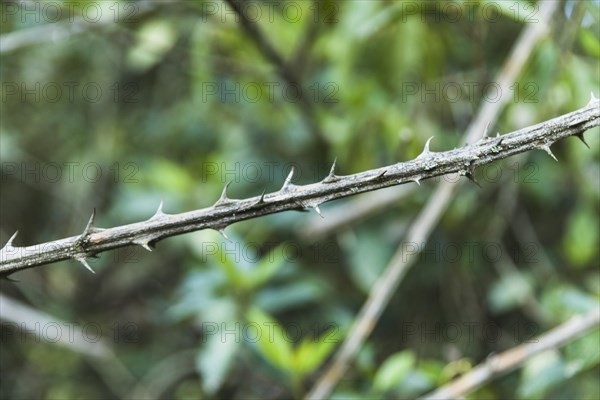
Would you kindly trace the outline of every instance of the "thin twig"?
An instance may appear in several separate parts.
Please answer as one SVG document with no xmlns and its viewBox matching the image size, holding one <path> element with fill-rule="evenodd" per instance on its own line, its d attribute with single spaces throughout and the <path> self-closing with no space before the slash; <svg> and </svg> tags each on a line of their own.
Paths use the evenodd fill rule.
<svg viewBox="0 0 600 400">
<path fill-rule="evenodd" d="M 504 135 L 492 138 L 482 137 L 476 143 L 445 152 L 434 152 L 429 149 L 429 139 L 421 155 L 413 160 L 345 176 L 335 175 L 335 162 L 328 176 L 319 182 L 300 186 L 292 183 L 293 169 L 286 179 L 281 189 L 275 192 L 245 199 L 232 199 L 227 197 L 227 184 L 221 196 L 213 206 L 206 208 L 173 215 L 164 213 L 162 203 L 154 215 L 146 221 L 104 229 L 94 227 L 94 212 L 82 234 L 41 244 L 25 247 L 14 246 L 16 232 L 0 251 L 0 275 L 7 275 L 19 270 L 69 259 L 75 259 L 91 270 L 86 259 L 104 251 L 137 244 L 150 251 L 154 243 L 167 237 L 204 229 L 215 229 L 224 234 L 224 229 L 233 223 L 290 210 L 303 211 L 313 209 L 320 214 L 319 205 L 328 201 L 378 189 L 455 173 L 471 178 L 475 168 L 522 152 L 538 149 L 550 152 L 550 147 L 555 141 L 571 136 L 581 137 L 585 131 L 600 124 L 600 101 L 593 96 L 588 105 L 571 113 Z M 424 240 L 440 212 L 440 200 L 429 203 L 420 219 L 431 219 L 413 226 L 408 237 L 417 242 Z M 438 192 L 434 196 L 447 196 L 446 192 Z M 401 261 L 394 259 L 393 266 Z M 382 294 L 389 293 L 387 286 Z"/>
<path fill-rule="evenodd" d="M 505 375 L 536 355 L 544 351 L 561 347 L 571 342 L 600 325 L 600 309 L 595 309 L 587 314 L 575 316 L 568 321 L 551 330 L 530 343 L 522 344 L 497 355 L 488 357 L 486 361 L 474 368 L 464 375 L 452 382 L 439 388 L 423 397 L 428 400 L 439 399 L 451 399 L 462 398 L 487 383 L 500 376 Z"/>
<path fill-rule="evenodd" d="M 318 400 L 327 398 L 345 371 L 349 362 L 353 359 L 373 329 L 403 277 L 416 260 L 419 252 L 415 251 L 405 254 L 405 246 L 401 245 L 380 277 L 373 286 L 350 331 L 328 367 L 305 398 Z M 535 46 L 547 32 L 548 22 L 558 3 L 553 1 L 542 2 L 538 23 L 527 26 L 519 37 L 496 80 L 500 94 L 498 102 L 485 102 L 466 131 L 464 143 L 473 143 L 490 125 L 494 125 L 502 109 L 510 100 L 510 87 L 514 84 Z M 403 243 L 418 243 L 421 249 L 452 199 L 455 190 L 460 186 L 444 180 L 438 187 L 422 211 L 412 224 Z M 472 174 L 467 176 L 474 180 Z"/>
<path fill-rule="evenodd" d="M 246 14 L 243 0 L 225 0 L 240 18 L 240 22 L 243 28 L 249 35 L 265 58 L 274 65 L 279 76 L 289 85 L 299 88 L 298 92 L 299 104 L 301 110 L 304 115 L 304 120 L 312 132 L 315 136 L 320 148 L 325 145 L 324 137 L 320 127 L 317 123 L 316 116 L 316 111 L 311 99 L 306 96 L 307 90 L 305 90 L 301 77 L 296 73 L 296 69 L 292 67 L 276 49 L 263 33 L 257 23 L 250 18 Z"/>
</svg>

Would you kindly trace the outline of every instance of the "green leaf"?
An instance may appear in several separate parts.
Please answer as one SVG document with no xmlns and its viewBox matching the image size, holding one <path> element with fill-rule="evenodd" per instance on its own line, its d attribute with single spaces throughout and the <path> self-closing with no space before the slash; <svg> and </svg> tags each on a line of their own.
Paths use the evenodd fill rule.
<svg viewBox="0 0 600 400">
<path fill-rule="evenodd" d="M 231 366 L 231 364 L 239 347 L 239 341 L 229 336 L 224 338 L 219 331 L 217 333 L 208 337 L 198 353 L 196 359 L 196 368 L 202 378 L 202 383 L 203 391 L 210 395 L 214 395 L 219 389 L 223 383 Z"/>
<path fill-rule="evenodd" d="M 232 262 L 231 258 L 226 256 L 226 255 L 223 251 L 219 251 L 219 256 L 217 262 L 218 266 L 222 269 L 226 276 L 229 283 L 235 288 L 241 289 L 246 287 L 246 280 L 247 278 L 243 272 L 238 268 L 236 264 Z"/>
<path fill-rule="evenodd" d="M 533 357 L 526 362 L 522 370 L 520 383 L 517 390 L 519 397 L 526 399 L 532 399 L 543 398 L 546 393 L 553 387 L 559 384 L 567 378 L 565 365 L 558 351 L 554 350 L 548 350 Z"/>
<path fill-rule="evenodd" d="M 341 341 L 341 335 L 337 327 L 324 333 L 319 339 L 312 336 L 305 337 L 294 353 L 295 372 L 302 376 L 307 374 L 319 367 L 335 347 Z"/>
<path fill-rule="evenodd" d="M 295 278 L 298 280 L 276 287 L 267 287 L 259 291 L 255 298 L 255 303 L 261 308 L 270 312 L 279 312 L 316 302 L 325 296 L 325 290 L 320 282 L 314 279 L 309 279 Z"/>
<path fill-rule="evenodd" d="M 568 368 L 567 370 L 570 376 L 574 375 L 584 370 L 595 367 L 600 364 L 600 346 L 598 345 L 600 342 L 600 329 L 595 329 L 572 343 L 568 344 L 565 348 L 565 359 L 568 363 Z"/>
<path fill-rule="evenodd" d="M 178 35 L 172 25 L 165 21 L 154 20 L 146 23 L 137 31 L 137 43 L 131 47 L 128 56 L 128 61 L 130 66 L 140 71 L 144 71 L 150 68 L 160 61 L 163 56 L 172 48 L 175 43 Z"/>
<path fill-rule="evenodd" d="M 246 288 L 254 289 L 262 285 L 274 275 L 285 263 L 285 259 L 283 256 L 282 246 L 278 246 L 261 259 L 257 266 L 252 270 L 251 270 L 246 279 Z"/>
<path fill-rule="evenodd" d="M 408 350 L 404 350 L 389 357 L 378 370 L 375 376 L 373 385 L 376 390 L 382 392 L 388 391 L 400 383 L 404 378 L 414 367 L 416 359 L 412 351 Z"/>
<path fill-rule="evenodd" d="M 519 0 L 507 2 L 507 1 L 484 0 L 482 3 L 482 7 L 490 6 L 484 9 L 486 10 L 480 9 L 480 13 L 485 16 L 485 19 L 491 22 L 498 20 L 494 12 L 499 11 L 504 16 L 516 22 L 525 23 L 535 23 L 539 22 L 538 9 L 536 6 L 527 1 Z"/>
<path fill-rule="evenodd" d="M 600 58 L 600 42 L 595 34 L 590 31 L 591 30 L 583 29 L 579 32 L 579 41 L 581 45 L 589 55 L 596 58 Z"/>
<path fill-rule="evenodd" d="M 260 354 L 271 364 L 287 373 L 292 373 L 294 365 L 293 353 L 291 344 L 288 338 L 286 337 L 282 327 L 271 317 L 256 307 L 251 307 L 246 314 L 246 319 L 249 324 L 255 324 L 259 333 L 255 343 Z"/>
<path fill-rule="evenodd" d="M 597 244 L 599 240 L 598 224 L 596 215 L 585 208 L 578 210 L 570 216 L 566 233 L 563 242 L 563 248 L 569 261 L 576 267 L 593 266 L 593 260 L 597 258 L 598 254 L 598 248 Z"/>
<path fill-rule="evenodd" d="M 522 305 L 531 294 L 533 290 L 529 282 L 522 273 L 517 272 L 502 275 L 501 279 L 493 284 L 488 296 L 488 301 L 493 312 L 498 313 L 510 310 L 517 306 Z"/>
<path fill-rule="evenodd" d="M 572 316 L 592 311 L 597 308 L 599 299 L 575 287 L 564 285 L 557 285 L 546 289 L 542 296 L 542 304 L 548 315 L 552 316 L 557 321 L 563 321 Z"/>
</svg>

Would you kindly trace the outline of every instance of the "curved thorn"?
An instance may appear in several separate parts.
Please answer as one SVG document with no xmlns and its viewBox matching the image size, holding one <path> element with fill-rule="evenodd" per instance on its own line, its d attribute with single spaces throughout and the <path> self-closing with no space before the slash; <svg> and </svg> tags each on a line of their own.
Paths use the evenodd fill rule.
<svg viewBox="0 0 600 400">
<path fill-rule="evenodd" d="M 543 150 L 556 161 L 558 162 L 558 160 L 552 152 L 549 145 L 547 144 L 545 144 L 540 147 Z"/>
<path fill-rule="evenodd" d="M 95 274 L 95 271 L 91 268 L 87 262 L 85 257 L 80 256 L 76 256 L 75 259 L 79 262 L 89 271 L 94 274 Z"/>
<path fill-rule="evenodd" d="M 420 182 L 420 178 L 416 177 L 418 178 L 413 178 L 412 181 L 416 183 L 420 186 L 421 185 Z"/>
<path fill-rule="evenodd" d="M 149 219 L 155 219 L 160 217 L 164 215 L 166 215 L 163 211 L 163 204 L 164 206 L 163 200 L 161 200 L 157 209 L 153 216 Z"/>
<path fill-rule="evenodd" d="M 426 142 L 423 150 L 419 156 L 416 158 L 418 159 L 422 158 L 432 153 L 430 150 L 430 144 L 431 140 L 435 137 L 431 136 Z"/>
<path fill-rule="evenodd" d="M 283 191 L 287 190 L 292 184 L 291 181 L 293 177 L 295 171 L 293 165 L 290 171 L 290 172 L 285 180 L 283 185 L 281 189 L 279 190 Z"/>
<path fill-rule="evenodd" d="M 598 100 L 598 98 L 596 98 L 592 90 L 590 93 L 590 100 L 588 104 L 588 105 L 594 102 L 597 102 Z"/>
<path fill-rule="evenodd" d="M 228 181 L 225 185 L 223 189 L 220 197 L 216 203 L 215 202 L 216 207 L 218 205 L 222 205 L 230 201 L 230 200 L 227 195 L 227 190 L 232 181 Z"/>
<path fill-rule="evenodd" d="M 587 142 L 586 142 L 584 137 L 583 132 L 576 134 L 575 136 L 589 149 L 590 149 L 590 147 Z"/>
<path fill-rule="evenodd" d="M 324 216 L 323 216 L 319 207 L 319 205 L 317 205 L 313 207 L 314 209 L 320 217 L 324 219 Z"/>
</svg>

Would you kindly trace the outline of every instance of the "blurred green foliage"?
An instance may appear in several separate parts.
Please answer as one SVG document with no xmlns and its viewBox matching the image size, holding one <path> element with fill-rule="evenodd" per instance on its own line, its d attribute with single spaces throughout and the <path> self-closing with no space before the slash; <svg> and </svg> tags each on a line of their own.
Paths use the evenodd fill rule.
<svg viewBox="0 0 600 400">
<path fill-rule="evenodd" d="M 142 3 L 82 0 L 74 3 L 73 16 L 97 6 L 109 23 L 94 22 L 63 38 L 51 14 L 53 4 L 67 9 L 69 2 L 43 1 L 27 15 L 12 2 L 2 2 L 2 39 L 45 25 L 56 30 L 36 37 L 41 43 L 21 46 L 2 55 L 1 147 L 2 185 L 0 208 L 2 244 L 18 229 L 18 245 L 28 245 L 78 234 L 95 206 L 100 228 L 148 219 L 162 199 L 167 213 L 181 212 L 212 205 L 230 180 L 229 195 L 238 199 L 278 189 L 292 165 L 300 172 L 294 183 L 313 182 L 325 176 L 334 157 L 342 175 L 416 157 L 430 135 L 434 151 L 456 147 L 498 73 L 519 34 L 538 9 L 535 3 L 512 1 L 446 2 L 354 1 L 311 1 L 253 2 L 264 13 L 252 20 L 287 65 L 287 73 L 300 80 L 301 96 L 255 37 L 242 27 L 224 2 L 184 1 Z M 425 182 L 403 202 L 314 243 L 300 235 L 307 222 L 319 223 L 320 217 L 301 213 L 284 213 L 237 224 L 226 229 L 230 242 L 209 230 L 160 241 L 153 254 L 130 248 L 105 253 L 91 263 L 97 273 L 94 277 L 70 261 L 17 273 L 18 283 L 0 282 L 1 292 L 65 322 L 99 326 L 115 357 L 149 393 L 162 398 L 299 398 L 316 380 L 348 330 L 368 291 L 399 245 L 407 227 L 430 196 L 435 182 Z M 600 138 L 598 127 L 585 134 L 592 151 L 573 138 L 553 145 L 559 164 L 540 151 L 509 159 L 476 173 L 484 188 L 463 186 L 332 398 L 405 398 L 418 396 L 470 370 L 490 354 L 529 340 L 572 316 L 597 307 L 600 294 L 599 248 Z M 587 103 L 591 90 L 597 94 L 600 80 L 600 19 L 598 2 L 562 1 L 550 27 L 550 35 L 538 46 L 511 94 L 513 98 L 491 133 L 505 133 L 573 110 Z M 2 338 L 0 397 L 5 398 L 109 398 L 137 392 L 95 359 L 31 336 L 9 334 L 5 320 Z M 467 398 L 600 398 L 598 330 L 559 350 L 549 351 L 530 359 L 523 368 L 489 384 Z M 343 200 L 322 206 L 323 215 L 350 202 Z M 501 335 L 485 335 L 489 326 Z"/>
</svg>

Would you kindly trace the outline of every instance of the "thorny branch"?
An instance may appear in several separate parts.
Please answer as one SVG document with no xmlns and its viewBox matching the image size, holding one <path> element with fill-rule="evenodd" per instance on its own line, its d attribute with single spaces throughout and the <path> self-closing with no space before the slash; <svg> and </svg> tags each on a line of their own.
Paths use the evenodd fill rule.
<svg viewBox="0 0 600 400">
<path fill-rule="evenodd" d="M 323 374 L 319 378 L 305 398 L 310 399 L 327 399 L 346 369 L 376 325 L 378 320 L 404 277 L 415 262 L 418 252 L 407 254 L 403 246 L 399 246 L 382 273 L 373 285 L 350 330 Z M 540 22 L 533 24 L 529 24 L 521 33 L 516 41 L 495 80 L 499 85 L 501 95 L 497 102 L 483 102 L 475 117 L 468 126 L 463 143 L 471 143 L 477 140 L 482 131 L 487 131 L 488 127 L 495 124 L 504 106 L 510 101 L 508 96 L 509 88 L 514 84 L 534 50 L 537 43 L 549 33 L 548 24 L 558 5 L 558 2 L 544 2 L 540 8 Z M 459 185 L 445 181 L 440 183 L 424 207 L 411 224 L 403 241 L 405 243 L 425 243 L 451 201 Z"/>
<path fill-rule="evenodd" d="M 555 141 L 571 136 L 576 136 L 583 140 L 583 132 L 600 124 L 600 101 L 593 96 L 588 104 L 580 109 L 533 126 L 524 128 L 508 134 L 494 137 L 483 136 L 476 143 L 444 152 L 434 152 L 429 149 L 430 137 L 421 154 L 413 160 L 345 176 L 335 175 L 335 161 L 329 175 L 319 182 L 300 186 L 292 183 L 294 171 L 290 172 L 281 189 L 275 192 L 246 199 L 232 199 L 227 196 L 227 184 L 217 202 L 211 207 L 178 214 L 165 214 L 161 204 L 154 215 L 145 221 L 104 229 L 95 227 L 93 213 L 82 234 L 63 239 L 25 247 L 14 246 L 16 232 L 0 251 L 0 275 L 5 276 L 19 270 L 74 258 L 91 271 L 86 259 L 102 252 L 126 246 L 138 245 L 149 251 L 157 241 L 172 236 L 208 228 L 218 230 L 226 237 L 223 230 L 233 223 L 289 210 L 307 210 L 311 208 L 320 214 L 319 205 L 328 201 L 360 193 L 411 182 L 417 183 L 425 179 L 455 173 L 474 180 L 473 173 L 476 167 L 520 153 L 537 149 L 543 150 L 553 157 L 550 147 Z"/>
</svg>

